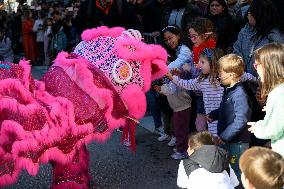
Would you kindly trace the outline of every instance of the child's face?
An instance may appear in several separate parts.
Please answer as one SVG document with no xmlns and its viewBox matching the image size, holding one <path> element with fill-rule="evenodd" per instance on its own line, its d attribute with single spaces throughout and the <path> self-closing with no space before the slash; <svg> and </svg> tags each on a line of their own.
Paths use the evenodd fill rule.
<svg viewBox="0 0 284 189">
<path fill-rule="evenodd" d="M 227 73 L 222 70 L 220 71 L 219 72 L 219 77 L 220 81 L 224 86 L 228 86 L 231 85 L 232 81 L 232 77 L 231 73 Z"/>
<path fill-rule="evenodd" d="M 195 46 L 197 47 L 204 42 L 204 40 L 201 35 L 196 32 L 193 28 L 190 28 L 189 31 L 189 37 L 192 42 L 194 45 Z"/>
<path fill-rule="evenodd" d="M 180 36 L 178 35 L 176 35 L 170 32 L 166 31 L 164 34 L 164 40 L 167 46 L 168 46 L 172 49 L 176 49 L 177 48 L 179 44 Z"/>
<path fill-rule="evenodd" d="M 210 70 L 210 64 L 207 58 L 203 56 L 200 56 L 199 63 L 198 61 L 198 66 L 201 70 L 203 74 L 209 74 Z"/>
</svg>

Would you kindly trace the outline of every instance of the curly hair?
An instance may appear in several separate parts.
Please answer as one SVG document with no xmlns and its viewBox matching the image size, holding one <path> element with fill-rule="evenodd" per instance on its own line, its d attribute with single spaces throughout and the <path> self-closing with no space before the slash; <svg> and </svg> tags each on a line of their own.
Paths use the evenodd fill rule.
<svg viewBox="0 0 284 189">
<path fill-rule="evenodd" d="M 205 75 L 206 74 L 201 74 L 198 79 L 199 82 L 202 81 L 208 77 L 209 77 L 209 82 L 214 85 L 217 86 L 219 82 L 218 83 L 217 77 L 218 79 L 218 61 L 223 55 L 224 57 L 224 51 L 218 48 L 214 49 L 205 48 L 203 52 L 199 55 L 202 57 L 206 57 L 204 58 L 208 59 L 210 67 L 209 76 Z"/>
</svg>

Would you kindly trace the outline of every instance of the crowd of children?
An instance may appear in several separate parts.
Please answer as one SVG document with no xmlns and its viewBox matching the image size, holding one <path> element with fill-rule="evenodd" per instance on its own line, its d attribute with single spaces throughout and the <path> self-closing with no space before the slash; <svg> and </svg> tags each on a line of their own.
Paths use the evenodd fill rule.
<svg viewBox="0 0 284 189">
<path fill-rule="evenodd" d="M 194 145 L 191 140 L 198 140 L 190 138 L 188 143 L 186 143 L 189 132 L 188 120 L 192 117 L 189 111 L 184 114 L 180 114 L 179 121 L 182 120 L 183 124 L 174 121 L 173 124 L 177 141 L 175 153 L 171 157 L 175 159 L 186 159 L 180 163 L 177 183 L 180 187 L 187 188 L 247 188 L 274 188 L 281 189 L 284 185 L 284 172 L 283 168 L 284 164 L 283 153 L 284 122 L 282 118 L 284 103 L 283 93 L 284 71 L 284 45 L 279 43 L 269 43 L 253 51 L 255 62 L 254 67 L 260 80 L 249 73 L 245 73 L 246 69 L 245 63 L 241 56 L 234 54 L 230 54 L 224 55 L 220 49 L 206 48 L 199 54 L 198 64 L 195 65 L 192 58 L 190 62 L 184 62 L 184 66 L 180 65 L 173 69 L 169 69 L 167 76 L 169 82 L 160 87 L 156 87 L 157 91 L 166 95 L 171 106 L 173 108 L 171 96 L 177 97 L 187 90 L 194 90 L 202 93 L 208 128 L 203 128 L 203 130 L 209 130 L 204 134 L 202 131 L 195 135 L 201 143 L 210 135 L 212 142 L 204 143 L 202 147 Z M 251 110 L 253 105 L 249 97 L 243 84 L 244 81 L 249 81 L 261 87 L 261 98 L 267 99 L 265 109 L 266 113 L 264 119 L 256 122 L 249 122 L 253 113 Z M 270 139 L 273 152 L 263 148 L 255 148 L 249 149 L 250 143 L 250 132 L 260 139 Z M 200 70 L 199 74 L 196 78 L 190 79 L 183 79 L 181 75 L 187 71 L 192 77 L 196 72 L 196 68 Z M 179 104 L 191 106 L 192 101 L 179 98 Z M 271 159 L 275 158 L 278 161 L 270 162 L 266 161 L 268 154 L 272 152 Z M 255 165 L 257 160 L 262 169 L 258 171 Z M 188 150 L 186 151 L 186 146 L 180 147 L 180 144 L 188 144 Z M 252 161 L 249 165 L 244 157 L 246 157 Z M 200 129 L 196 123 L 196 130 L 200 131 Z M 226 170 L 226 161 L 230 162 Z M 259 181 L 253 177 L 257 174 Z M 238 180 L 242 180 L 242 184 L 239 185 Z M 206 182 L 200 181 L 206 177 Z M 236 178 L 231 178 L 233 174 Z M 261 157 L 258 157 L 258 152 Z"/>
<path fill-rule="evenodd" d="M 176 140 L 176 146 L 173 150 L 172 159 L 181 160 L 178 173 L 177 185 L 182 188 L 258 188 L 273 188 L 282 189 L 284 182 L 284 168 L 283 151 L 284 123 L 281 115 L 284 111 L 283 96 L 284 54 L 284 34 L 277 16 L 277 11 L 273 3 L 269 0 L 257 0 L 249 1 L 243 6 L 239 7 L 239 11 L 246 11 L 246 14 L 230 15 L 226 1 L 218 0 L 209 0 L 207 17 L 197 17 L 187 24 L 186 29 L 175 24 L 169 25 L 162 29 L 161 36 L 164 40 L 164 44 L 170 55 L 168 64 L 169 72 L 160 84 L 153 87 L 158 94 L 158 98 L 166 96 L 169 106 L 173 111 L 173 115 L 162 115 L 164 122 L 165 131 L 169 127 L 173 127 L 172 133 L 162 133 L 158 141 L 169 140 L 174 136 Z M 268 149 L 259 147 L 251 147 L 256 144 L 254 140 L 264 143 L 271 141 L 272 151 Z M 262 117 L 260 112 L 254 111 L 256 106 L 264 106 L 265 116 Z M 232 23 L 243 24 L 243 29 L 239 28 L 239 36 L 235 33 L 238 27 Z M 260 15 L 267 15 L 264 21 L 260 21 Z M 250 163 L 244 163 L 246 158 L 250 159 Z M 262 168 L 258 171 L 254 163 Z M 278 161 L 267 162 L 273 158 Z M 195 130 L 197 133 L 188 138 Z M 170 116 L 174 120 L 170 124 Z M 253 177 L 257 175 L 258 181 Z M 271 165 L 271 169 L 266 167 Z M 205 178 L 206 182 L 202 182 Z"/>
</svg>

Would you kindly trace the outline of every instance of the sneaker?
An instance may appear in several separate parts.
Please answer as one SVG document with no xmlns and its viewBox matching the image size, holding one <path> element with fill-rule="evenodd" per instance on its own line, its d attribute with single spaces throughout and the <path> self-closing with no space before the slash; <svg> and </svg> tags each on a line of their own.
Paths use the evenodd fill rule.
<svg viewBox="0 0 284 189">
<path fill-rule="evenodd" d="M 161 141 L 170 140 L 171 139 L 169 135 L 165 134 L 161 135 L 158 139 L 158 141 L 163 142 Z"/>
<path fill-rule="evenodd" d="M 180 152 L 175 152 L 175 153 L 171 155 L 171 159 L 172 158 L 176 160 L 180 160 L 188 158 L 188 156 L 187 152 L 179 153 Z"/>
<path fill-rule="evenodd" d="M 174 137 L 172 137 L 168 144 L 168 146 L 173 147 L 176 145 L 176 138 Z"/>
<path fill-rule="evenodd" d="M 164 127 L 162 126 L 161 126 L 156 129 L 162 133 L 164 133 Z"/>
<path fill-rule="evenodd" d="M 160 136 L 164 134 L 164 133 L 159 130 L 158 129 L 157 127 L 154 131 L 154 132 L 156 135 L 160 135 Z"/>
</svg>

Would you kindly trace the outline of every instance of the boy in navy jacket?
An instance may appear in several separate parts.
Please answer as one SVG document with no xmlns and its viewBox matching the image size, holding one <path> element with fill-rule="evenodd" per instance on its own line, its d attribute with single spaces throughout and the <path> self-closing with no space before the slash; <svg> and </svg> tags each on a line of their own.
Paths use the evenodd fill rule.
<svg viewBox="0 0 284 189">
<path fill-rule="evenodd" d="M 218 63 L 219 69 L 219 78 L 225 87 L 223 98 L 219 109 L 212 111 L 208 116 L 208 120 L 211 121 L 218 120 L 218 124 L 217 126 L 218 132 L 218 136 L 216 139 L 217 143 L 221 145 L 227 150 L 231 156 L 231 162 L 232 166 L 236 173 L 239 179 L 241 174 L 238 166 L 239 162 L 240 155 L 248 148 L 249 144 L 249 133 L 247 127 L 247 122 L 249 121 L 251 113 L 248 97 L 242 84 L 240 80 L 244 72 L 245 66 L 242 58 L 234 54 L 230 54 L 221 58 Z"/>
</svg>

